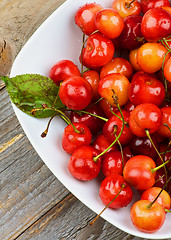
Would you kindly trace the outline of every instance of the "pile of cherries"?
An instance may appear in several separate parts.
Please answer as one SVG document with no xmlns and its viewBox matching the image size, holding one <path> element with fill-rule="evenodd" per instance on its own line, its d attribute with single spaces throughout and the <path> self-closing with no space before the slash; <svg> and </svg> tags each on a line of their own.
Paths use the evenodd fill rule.
<svg viewBox="0 0 171 240">
<path fill-rule="evenodd" d="M 68 164 L 68 168 L 73 177 L 83 181 L 89 181 L 102 175 L 102 179 L 99 191 L 99 196 L 106 207 L 116 209 L 125 207 L 131 202 L 133 195 L 132 189 L 136 189 L 140 195 L 140 200 L 134 203 L 130 212 L 131 219 L 135 227 L 143 232 L 152 233 L 160 229 L 164 223 L 166 214 L 170 214 L 171 202 L 171 94 L 171 9 L 169 0 L 143 0 L 139 1 L 133 0 L 114 0 L 109 8 L 104 8 L 96 2 L 85 4 L 77 9 L 75 15 L 75 23 L 83 33 L 82 47 L 79 58 L 81 71 L 70 59 L 63 59 L 58 62 L 50 69 L 49 76 L 59 87 L 59 98 L 66 107 L 65 111 L 61 116 L 68 124 L 63 133 L 62 144 L 63 149 L 71 155 Z"/>
</svg>

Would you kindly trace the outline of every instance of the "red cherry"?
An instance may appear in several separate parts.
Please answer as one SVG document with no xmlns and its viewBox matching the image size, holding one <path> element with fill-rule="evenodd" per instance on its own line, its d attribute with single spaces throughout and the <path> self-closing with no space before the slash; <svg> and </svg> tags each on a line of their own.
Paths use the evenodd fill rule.
<svg viewBox="0 0 171 240">
<path fill-rule="evenodd" d="M 116 135 L 117 137 L 121 131 L 123 124 L 123 123 L 122 119 L 121 119 L 116 116 L 113 116 L 104 124 L 103 129 L 103 133 L 106 138 L 111 142 L 112 142 L 116 139 Z M 122 145 L 126 145 L 129 144 L 133 137 L 133 135 L 128 126 L 125 123 L 123 130 L 123 131 L 119 139 L 119 141 Z M 122 110 L 122 111 L 124 118 L 125 122 L 127 122 L 129 118 L 129 112 Z M 116 114 L 121 117 L 121 114 L 119 113 Z"/>
<path fill-rule="evenodd" d="M 91 140 L 92 136 L 90 131 L 88 127 L 81 123 L 76 123 L 75 122 L 74 127 L 70 124 L 64 129 L 64 131 L 62 139 L 62 146 L 65 151 L 70 154 L 72 154 L 77 148 L 85 145 L 89 145 L 91 142 Z"/>
<path fill-rule="evenodd" d="M 165 99 L 165 90 L 164 86 L 161 81 L 154 77 L 153 75 L 142 72 L 137 72 L 139 73 L 135 73 L 132 79 L 129 90 L 129 99 L 133 104 L 138 105 L 142 103 L 152 103 L 158 106 L 161 106 L 163 103 Z M 140 93 L 144 92 L 143 93 L 143 94 Z"/>
<path fill-rule="evenodd" d="M 109 204 L 114 198 L 115 197 L 117 198 L 109 205 L 109 208 L 113 208 L 115 209 L 125 207 L 131 202 L 133 195 L 131 188 L 122 176 L 118 174 L 114 174 L 106 177 L 102 182 L 100 186 L 99 195 L 102 201 L 105 205 Z M 124 186 L 124 187 L 120 193 L 119 192 L 121 190 L 122 186 Z M 119 193 L 119 194 L 117 197 L 115 196 Z"/>
<path fill-rule="evenodd" d="M 55 83 L 55 84 L 59 85 L 61 81 L 62 81 L 70 77 L 77 76 L 81 76 L 80 72 L 77 66 L 72 61 L 68 60 L 63 60 L 59 61 L 50 69 L 49 74 L 50 79 L 52 79 Z"/>
<path fill-rule="evenodd" d="M 147 41 L 152 42 L 156 42 L 160 39 L 167 36 L 171 35 L 171 14 L 167 12 L 164 9 L 160 8 L 156 8 L 158 9 L 153 8 L 153 9 L 148 10 L 144 15 L 142 19 L 141 26 L 141 30 L 142 34 Z"/>
<path fill-rule="evenodd" d="M 82 32 L 88 35 L 92 34 L 97 29 L 94 22 L 95 16 L 97 12 L 103 9 L 103 8 L 100 4 L 94 3 L 86 3 L 86 4 L 80 7 L 77 11 L 75 15 L 75 22 L 80 28 Z"/>
<path fill-rule="evenodd" d="M 101 153 L 107 149 L 110 145 L 111 144 L 103 134 L 99 134 L 94 140 L 91 145 L 95 148 Z M 118 145 L 114 144 L 107 152 L 111 151 L 112 150 L 116 150 L 120 149 L 118 147 Z"/>
<path fill-rule="evenodd" d="M 155 200 L 156 203 L 159 203 L 164 208 L 169 210 L 171 206 L 171 199 L 168 193 L 164 189 L 157 187 L 153 187 L 148 189 L 142 193 L 141 198 L 143 200 L 150 200 L 148 201 L 153 202 Z M 158 197 L 159 192 L 160 194 Z M 156 201 L 155 199 L 157 197 Z M 161 193 L 161 189 L 162 191 Z"/>
<path fill-rule="evenodd" d="M 101 170 L 102 168 L 102 174 L 103 172 L 104 176 L 108 176 L 112 174 L 117 174 L 122 175 L 123 171 L 123 162 L 125 162 L 123 158 L 122 160 L 122 156 L 120 151 L 115 151 L 111 150 L 111 151 L 107 153 L 103 156 L 102 166 Z"/>
<path fill-rule="evenodd" d="M 142 155 L 137 155 L 128 160 L 125 165 L 123 172 L 123 175 L 126 181 L 137 190 L 145 190 L 153 186 L 155 182 L 155 176 L 156 174 L 155 170 L 153 173 L 152 168 L 153 170 L 156 166 L 156 165 L 152 158 Z"/>
<path fill-rule="evenodd" d="M 141 5 L 143 14 L 149 10 L 149 9 L 156 8 L 160 8 L 164 6 L 166 6 L 170 7 L 170 5 L 169 0 L 142 0 L 140 1 Z"/>
<path fill-rule="evenodd" d="M 83 109 L 89 105 L 92 99 L 93 95 L 92 87 L 91 86 L 84 78 L 79 76 L 74 76 L 76 77 L 71 77 L 63 81 L 60 86 L 59 92 L 59 96 L 63 104 L 67 106 L 68 108 L 76 110 L 80 110 Z"/>
<path fill-rule="evenodd" d="M 130 111 L 129 123 L 129 127 L 132 133 L 137 136 L 141 137 L 145 137 L 146 135 L 146 130 L 148 130 L 150 134 L 156 132 L 159 128 L 161 124 L 162 119 L 162 115 L 161 111 L 156 105 L 149 103 L 145 103 L 138 105 L 131 113 Z"/>
<path fill-rule="evenodd" d="M 170 132 L 171 124 L 171 107 L 169 106 L 170 107 L 165 107 L 161 108 L 162 116 L 162 122 L 160 127 L 157 132 L 159 135 L 169 138 L 171 138 L 171 130 Z M 165 124 L 168 126 L 163 125 Z"/>
<path fill-rule="evenodd" d="M 138 15 L 129 15 L 131 16 L 127 16 L 124 20 L 124 28 L 122 32 L 119 37 L 120 41 L 120 47 L 126 49 L 130 50 L 138 48 L 145 42 L 144 36 L 143 38 L 141 31 L 141 26 L 142 16 Z"/>
<path fill-rule="evenodd" d="M 97 117 L 90 115 L 93 114 L 97 116 L 103 116 L 103 113 L 100 107 L 96 104 L 91 107 L 87 108 L 86 111 L 88 113 L 79 113 L 72 111 L 70 115 L 70 119 L 72 123 L 82 123 L 86 125 L 90 130 L 92 133 L 93 134 L 97 134 L 101 129 L 105 122 Z M 92 114 L 87 114 L 90 113 Z"/>
<path fill-rule="evenodd" d="M 93 34 L 88 37 L 86 47 L 83 49 L 82 54 L 82 58 L 83 63 L 91 67 L 100 67 L 110 62 L 114 55 L 114 46 L 111 40 L 107 38 L 100 33 L 99 32 Z"/>
<path fill-rule="evenodd" d="M 97 177 L 100 171 L 101 165 L 101 158 L 97 158 L 99 159 L 96 161 L 93 160 L 93 158 L 99 155 L 99 151 L 96 149 L 90 146 L 83 146 L 75 150 L 70 159 L 68 163 L 68 168 L 73 177 L 74 177 L 79 180 L 85 181 L 89 181 Z"/>
</svg>

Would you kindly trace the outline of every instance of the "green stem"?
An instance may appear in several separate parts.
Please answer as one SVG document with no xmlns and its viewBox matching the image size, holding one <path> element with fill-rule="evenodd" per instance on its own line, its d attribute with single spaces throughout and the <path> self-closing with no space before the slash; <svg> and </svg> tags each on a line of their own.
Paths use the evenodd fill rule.
<svg viewBox="0 0 171 240">
<path fill-rule="evenodd" d="M 92 159 L 96 162 L 97 162 L 98 158 L 99 158 L 109 150 L 119 139 L 123 131 L 125 125 L 124 122 L 124 117 L 120 107 L 118 103 L 116 103 L 119 110 L 121 114 L 123 123 L 122 126 L 120 133 L 118 135 L 115 140 L 111 143 L 109 147 L 107 148 L 101 153 L 97 156 Z"/>
<path fill-rule="evenodd" d="M 163 167 L 168 163 L 171 161 L 171 159 L 167 160 L 166 162 L 164 162 L 160 165 L 152 169 L 151 170 L 152 174 L 153 173 Z"/>
</svg>

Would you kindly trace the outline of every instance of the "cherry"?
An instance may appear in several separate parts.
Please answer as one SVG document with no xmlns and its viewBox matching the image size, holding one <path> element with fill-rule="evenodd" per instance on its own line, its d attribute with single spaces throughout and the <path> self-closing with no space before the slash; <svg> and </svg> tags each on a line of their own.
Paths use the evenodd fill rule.
<svg viewBox="0 0 171 240">
<path fill-rule="evenodd" d="M 110 118 L 109 119 L 104 125 L 103 128 L 103 133 L 106 138 L 111 142 L 113 142 L 119 134 L 120 133 L 122 128 L 124 129 L 123 130 L 119 139 L 119 141 L 122 145 L 126 145 L 129 144 L 133 137 L 133 135 L 128 126 L 125 124 L 123 128 L 123 121 L 120 113 L 119 114 L 118 112 L 116 117 L 115 115 Z M 122 110 L 123 117 L 125 122 L 127 122 L 129 118 L 129 112 Z M 117 117 L 119 116 L 120 118 Z"/>
<path fill-rule="evenodd" d="M 126 49 L 130 50 L 138 48 L 144 43 L 145 43 L 145 40 L 143 36 L 142 35 L 141 30 L 141 26 L 142 16 L 138 15 L 129 15 L 131 16 L 127 16 L 124 20 L 124 28 L 122 32 L 119 37 L 120 41 L 120 47 Z"/>
<path fill-rule="evenodd" d="M 163 107 L 161 108 L 162 116 L 162 121 L 161 125 L 158 130 L 157 133 L 162 136 L 169 138 L 171 138 L 171 108 L 170 106 L 168 107 Z"/>
<path fill-rule="evenodd" d="M 101 119 L 99 117 L 104 115 L 100 107 L 97 104 L 87 108 L 86 111 L 82 112 L 77 112 L 71 111 L 70 118 L 70 119 L 72 123 L 82 123 L 86 125 L 90 130 L 92 133 L 93 134 L 97 134 L 101 129 L 105 122 Z M 96 116 L 93 116 L 94 114 Z M 92 113 L 93 115 L 91 115 Z"/>
<path fill-rule="evenodd" d="M 129 0 L 114 0 L 112 4 L 112 8 L 116 10 L 117 12 L 118 10 L 118 12 L 122 18 L 124 18 L 130 15 L 139 15 L 141 12 L 141 5 L 139 1 L 133 0 L 135 1 Z"/>
<path fill-rule="evenodd" d="M 167 80 L 167 81 L 171 82 L 171 57 L 165 62 L 163 72 L 164 70 L 164 75 Z"/>
<path fill-rule="evenodd" d="M 98 88 L 98 92 L 100 93 L 101 97 L 105 98 L 108 102 L 111 105 L 116 107 L 117 106 L 115 100 L 114 102 L 114 97 L 118 98 L 117 99 L 118 104 L 121 106 L 125 104 L 128 100 L 128 91 L 130 84 L 129 80 L 122 74 L 120 73 L 112 73 L 114 74 L 109 74 L 102 78 L 99 83 Z"/>
<path fill-rule="evenodd" d="M 109 176 L 109 175 L 117 173 L 117 174 L 122 175 L 123 171 L 123 168 L 126 161 L 125 162 L 124 156 L 122 159 L 122 155 L 120 151 L 110 150 L 112 151 L 110 151 L 103 156 L 102 165 L 102 169 L 101 167 L 102 172 L 104 175 L 105 176 Z"/>
<path fill-rule="evenodd" d="M 91 146 L 83 146 L 78 148 L 77 148 L 72 155 L 68 163 L 68 168 L 72 176 L 79 180 L 85 181 L 89 181 L 97 177 L 100 171 L 101 165 L 101 160 L 100 156 L 95 162 L 93 158 L 97 156 L 98 156 L 99 152 L 98 150 Z"/>
<path fill-rule="evenodd" d="M 75 77 L 71 77 L 63 81 L 60 86 L 59 92 L 59 96 L 63 104 L 67 106 L 68 108 L 76 110 L 80 110 L 83 109 L 89 105 L 92 99 L 93 95 L 93 93 L 91 85 L 82 77 L 78 76 L 73 76 Z"/>
<path fill-rule="evenodd" d="M 83 63 L 85 66 L 96 67 L 100 67 L 110 62 L 114 55 L 114 50 L 115 52 L 114 46 L 111 40 L 107 38 L 100 33 L 99 32 L 93 34 L 88 37 L 86 46 L 84 47 L 82 52 L 81 55 L 81 59 Z"/>
<path fill-rule="evenodd" d="M 132 77 L 133 71 L 132 65 L 131 65 L 129 61 L 123 58 L 118 57 L 114 57 L 111 61 L 102 67 L 100 73 L 100 77 L 101 79 L 107 75 L 110 74 L 115 73 L 119 73 L 123 74 L 126 78 L 130 79 Z"/>
<path fill-rule="evenodd" d="M 137 190 L 145 190 L 153 186 L 155 182 L 155 178 L 156 172 L 151 170 L 156 167 L 156 165 L 152 158 L 142 155 L 137 155 L 128 160 L 125 165 L 123 172 L 123 175 L 126 181 Z"/>
<path fill-rule="evenodd" d="M 64 132 L 62 138 L 62 146 L 65 151 L 70 154 L 72 154 L 77 148 L 85 145 L 89 145 L 91 142 L 92 136 L 90 131 L 88 127 L 85 125 L 81 123 L 74 123 L 74 125 L 70 124 L 66 127 L 65 126 Z"/>
<path fill-rule="evenodd" d="M 98 30 L 105 36 L 110 39 L 117 38 L 121 33 L 124 27 L 124 24 L 123 19 L 122 19 L 117 11 L 111 8 L 107 8 L 109 9 L 103 9 L 96 14 L 95 19 L 95 25 Z"/>
<path fill-rule="evenodd" d="M 124 110 L 128 111 L 129 112 L 133 111 L 136 106 L 135 107 L 135 103 L 134 105 L 129 99 L 126 104 L 124 106 Z"/>
<path fill-rule="evenodd" d="M 98 84 L 100 80 L 100 77 L 98 72 L 94 70 L 88 70 L 84 72 L 82 76 L 89 82 L 92 87 L 93 93 L 93 99 L 91 100 L 96 101 L 100 98 L 100 96 L 98 92 Z"/>
<path fill-rule="evenodd" d="M 137 59 L 137 55 L 139 48 L 131 50 L 130 49 L 129 56 L 129 60 L 135 72 L 141 71 L 141 69 L 139 65 L 138 64 Z"/>
<path fill-rule="evenodd" d="M 168 193 L 168 192 L 163 189 L 159 187 L 153 187 L 148 189 L 142 193 L 141 198 L 143 200 L 150 200 L 148 201 L 153 202 L 155 200 L 156 203 L 158 203 L 163 206 L 164 209 L 168 209 L 169 210 L 171 206 L 171 199 Z M 159 192 L 160 194 L 158 197 Z M 157 196 L 157 200 L 156 198 Z"/>
<path fill-rule="evenodd" d="M 133 155 L 145 155 L 150 157 L 154 160 L 156 160 L 158 156 L 158 155 L 151 142 L 149 138 L 147 137 L 136 137 L 138 136 L 134 137 L 129 146 L 130 146 L 130 149 Z M 159 151 L 159 145 L 155 137 L 156 136 L 151 136 L 152 139 L 154 144 L 155 144 L 155 146 Z"/>
<path fill-rule="evenodd" d="M 168 12 L 161 8 L 151 8 L 153 9 L 149 9 L 143 16 L 141 24 L 141 30 L 142 34 L 147 41 L 152 42 L 156 42 L 160 39 L 167 36 L 171 35 L 171 16 Z"/>
<path fill-rule="evenodd" d="M 60 82 L 70 77 L 77 76 L 81 76 L 80 72 L 77 66 L 72 61 L 65 59 L 66 60 L 61 60 L 59 61 L 50 69 L 49 74 L 50 79 L 52 79 L 59 87 Z"/>
<path fill-rule="evenodd" d="M 113 116 L 113 111 L 115 113 L 119 111 L 118 108 L 110 105 L 107 100 L 103 98 L 99 103 L 100 106 L 107 118 L 109 118 Z"/>
<path fill-rule="evenodd" d="M 131 202 L 133 195 L 132 190 L 128 184 L 122 176 L 118 174 L 115 174 L 107 176 L 103 181 L 102 181 L 100 186 L 99 195 L 104 205 L 108 205 L 109 208 L 113 208 L 115 209 L 125 207 Z M 115 199 L 109 206 L 108 204 L 115 198 Z M 116 194 L 120 193 L 119 194 L 119 195 Z"/>
<path fill-rule="evenodd" d="M 141 0 L 140 3 L 141 3 L 142 11 L 143 14 L 149 10 L 149 9 L 156 8 L 160 8 L 164 6 L 170 7 L 170 5 L 169 0 Z"/>
<path fill-rule="evenodd" d="M 152 43 L 148 42 L 148 43 L 143 44 L 139 49 L 137 53 L 137 62 L 141 69 L 143 71 L 150 74 L 156 73 L 158 71 L 162 68 L 162 66 L 164 58 L 165 58 L 165 63 L 169 57 L 169 54 L 167 54 L 168 50 L 162 45 L 158 43 Z"/>
<path fill-rule="evenodd" d="M 103 8 L 100 4 L 94 3 L 86 3 L 77 10 L 75 16 L 75 21 L 76 25 L 78 25 L 82 32 L 88 35 L 92 34 L 95 30 L 97 30 L 95 26 L 95 21 L 94 23 L 95 16 L 97 12 L 103 9 Z"/>
<path fill-rule="evenodd" d="M 104 152 L 110 145 L 111 144 L 103 134 L 99 134 L 93 141 L 91 144 L 91 146 L 92 146 L 97 149 L 100 153 Z M 111 151 L 112 150 L 118 150 L 118 145 L 114 144 L 107 152 Z"/>
<path fill-rule="evenodd" d="M 162 113 L 160 109 L 155 105 L 150 103 L 144 103 L 137 106 L 136 107 L 131 113 L 130 111 L 129 123 L 129 127 L 133 134 L 140 137 L 145 137 L 146 135 L 146 130 L 148 130 L 150 134 L 156 132 L 159 128 L 161 124 L 162 118 Z"/>
<path fill-rule="evenodd" d="M 160 229 L 164 223 L 165 219 L 165 211 L 163 207 L 159 204 L 155 202 L 154 202 L 152 206 L 150 206 L 151 202 L 148 200 L 140 200 L 136 202 L 135 202 L 132 207 L 130 213 L 131 219 L 134 226 L 139 230 L 143 232 L 149 233 L 153 233 Z"/>
<path fill-rule="evenodd" d="M 158 106 L 162 106 L 163 102 L 164 104 L 165 96 L 165 90 L 164 86 L 161 81 L 156 78 L 152 75 L 142 72 L 137 72 L 139 73 L 135 73 L 132 81 L 131 82 L 129 90 L 129 99 L 133 104 L 138 105 L 142 103 L 152 103 Z M 144 92 L 143 93 L 143 94 L 140 93 Z"/>
</svg>

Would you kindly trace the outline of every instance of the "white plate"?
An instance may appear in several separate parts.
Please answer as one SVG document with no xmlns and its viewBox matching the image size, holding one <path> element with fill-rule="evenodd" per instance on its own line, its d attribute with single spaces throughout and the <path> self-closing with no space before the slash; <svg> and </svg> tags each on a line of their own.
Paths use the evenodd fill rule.
<svg viewBox="0 0 171 240">
<path fill-rule="evenodd" d="M 80 66 L 78 58 L 80 53 L 82 38 L 82 34 L 78 27 L 74 23 L 74 15 L 79 6 L 80 6 L 87 2 L 97 2 L 106 7 L 110 7 L 113 0 L 88 0 L 84 1 L 80 0 L 68 0 L 55 11 L 39 28 L 32 36 L 23 48 L 17 57 L 13 65 L 11 72 L 11 77 L 19 74 L 30 73 L 39 73 L 48 76 L 49 69 L 58 61 L 64 59 L 70 59 Z M 76 197 L 96 213 L 99 213 L 104 207 L 99 197 L 99 187 L 100 183 L 97 179 L 90 182 L 82 182 L 73 178 L 68 171 L 67 166 L 69 155 L 64 152 L 61 146 L 61 138 L 63 133 L 63 129 L 66 125 L 61 119 L 57 118 L 53 120 L 46 138 L 42 139 L 40 135 L 45 129 L 47 125 L 47 119 L 36 119 L 25 114 L 13 105 L 16 114 L 28 138 L 35 149 L 45 163 L 52 172 L 68 190 L 72 192 Z M 103 218 L 118 228 L 130 234 L 141 237 L 151 239 L 162 239 L 171 238 L 171 214 L 167 214 L 166 220 L 163 227 L 157 232 L 153 234 L 145 234 L 135 229 L 131 222 L 129 213 L 131 205 L 130 203 L 129 207 L 118 210 L 107 209 L 102 215 Z"/>
</svg>

